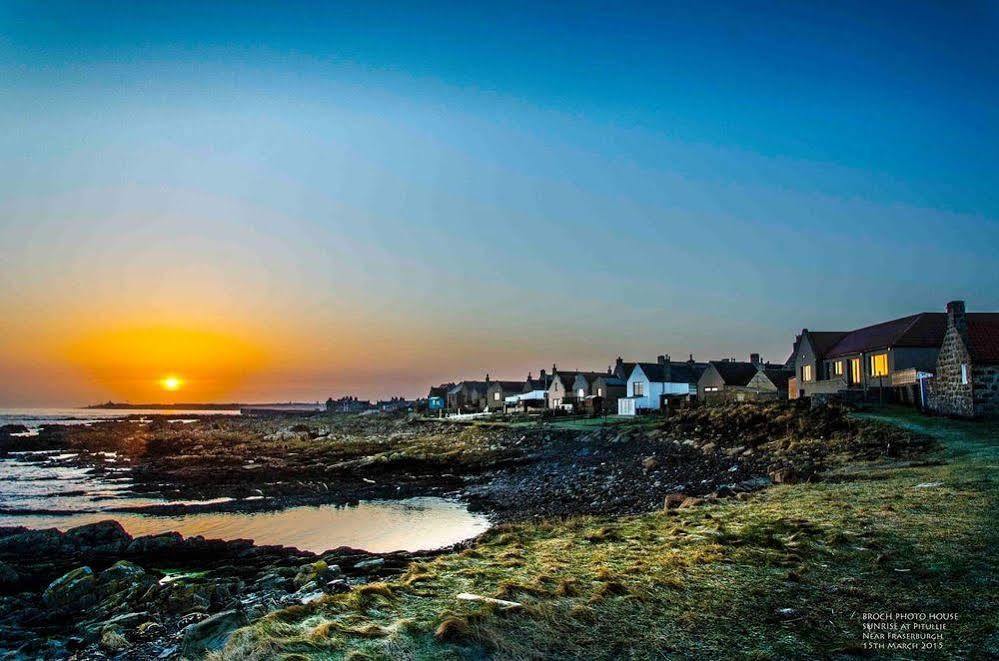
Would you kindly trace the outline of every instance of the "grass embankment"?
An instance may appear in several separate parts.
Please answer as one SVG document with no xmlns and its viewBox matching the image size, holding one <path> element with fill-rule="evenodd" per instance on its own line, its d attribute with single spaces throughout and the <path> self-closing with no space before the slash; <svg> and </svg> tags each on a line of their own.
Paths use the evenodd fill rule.
<svg viewBox="0 0 999 661">
<path fill-rule="evenodd" d="M 275 612 L 236 634 L 218 658 L 643 658 L 690 657 L 797 658 L 860 654 L 862 644 L 860 614 L 867 612 L 957 612 L 960 621 L 949 624 L 942 651 L 880 652 L 877 656 L 979 658 L 999 654 L 997 578 L 999 427 L 992 425 L 925 419 L 909 412 L 891 411 L 874 417 L 935 436 L 943 445 L 939 461 L 917 465 L 884 461 L 853 464 L 828 472 L 822 482 L 775 486 L 744 501 L 725 500 L 700 507 L 626 517 L 580 517 L 565 521 L 500 527 L 486 534 L 475 548 L 412 567 L 397 581 L 367 587 L 301 607 Z M 524 607 L 510 610 L 455 599 L 462 591 L 520 602 Z"/>
</svg>

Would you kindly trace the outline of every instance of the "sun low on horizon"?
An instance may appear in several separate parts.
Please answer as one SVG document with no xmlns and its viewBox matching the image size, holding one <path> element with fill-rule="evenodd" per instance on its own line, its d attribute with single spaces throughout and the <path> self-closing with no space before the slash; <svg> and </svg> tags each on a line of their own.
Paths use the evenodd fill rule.
<svg viewBox="0 0 999 661">
<path fill-rule="evenodd" d="M 173 375 L 169 375 L 164 377 L 160 380 L 160 384 L 164 391 L 175 392 L 181 390 L 185 383 L 181 377 Z"/>
</svg>

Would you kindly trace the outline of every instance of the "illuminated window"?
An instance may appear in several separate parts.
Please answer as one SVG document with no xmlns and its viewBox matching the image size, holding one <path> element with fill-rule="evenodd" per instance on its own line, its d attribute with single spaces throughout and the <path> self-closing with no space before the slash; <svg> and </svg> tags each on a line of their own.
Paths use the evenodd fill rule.
<svg viewBox="0 0 999 661">
<path fill-rule="evenodd" d="M 851 368 L 851 383 L 855 384 L 859 384 L 862 379 L 861 358 L 854 358 L 850 360 Z"/>
<path fill-rule="evenodd" d="M 497 391 L 495 392 L 494 393 L 494 400 L 497 401 L 500 399 L 500 393 L 501 392 Z"/>
<path fill-rule="evenodd" d="M 598 387 L 597 392 L 597 396 L 603 397 L 603 391 L 602 387 Z"/>
<path fill-rule="evenodd" d="M 581 388 L 577 390 L 578 394 L 578 397 L 582 398 L 585 397 L 585 389 Z"/>
<path fill-rule="evenodd" d="M 811 365 L 804 365 L 802 368 L 802 381 L 809 382 L 813 380 L 813 370 Z"/>
<path fill-rule="evenodd" d="M 833 369 L 834 375 L 838 376 L 842 376 L 844 372 L 844 365 L 842 360 L 833 362 Z"/>
<path fill-rule="evenodd" d="M 872 377 L 880 377 L 888 375 L 888 358 L 887 354 L 878 354 L 870 356 L 870 373 Z"/>
<path fill-rule="evenodd" d="M 644 396 L 644 382 L 633 382 L 633 396 L 639 397 Z"/>
<path fill-rule="evenodd" d="M 968 376 L 968 364 L 961 364 L 961 384 L 968 384 L 969 381 Z"/>
</svg>

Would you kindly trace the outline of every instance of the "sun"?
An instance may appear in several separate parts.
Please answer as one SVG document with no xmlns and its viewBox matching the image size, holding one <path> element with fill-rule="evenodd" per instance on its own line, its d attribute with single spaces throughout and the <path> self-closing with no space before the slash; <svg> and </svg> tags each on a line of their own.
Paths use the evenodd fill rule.
<svg viewBox="0 0 999 661">
<path fill-rule="evenodd" d="M 183 386 L 183 380 L 176 376 L 167 376 L 160 381 L 161 386 L 168 391 L 177 391 Z"/>
</svg>

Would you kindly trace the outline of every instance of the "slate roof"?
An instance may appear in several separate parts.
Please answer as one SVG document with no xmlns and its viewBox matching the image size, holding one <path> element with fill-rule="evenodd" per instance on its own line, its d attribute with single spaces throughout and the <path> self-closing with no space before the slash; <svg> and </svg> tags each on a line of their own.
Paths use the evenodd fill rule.
<svg viewBox="0 0 999 661">
<path fill-rule="evenodd" d="M 696 384 L 700 377 L 707 368 L 708 363 L 670 362 L 670 383 L 683 383 Z M 640 366 L 650 382 L 665 382 L 665 374 L 664 365 L 657 363 L 647 363 L 641 362 L 634 365 Z"/>
<path fill-rule="evenodd" d="M 524 383 L 523 381 L 511 381 L 491 380 L 488 384 L 491 389 L 494 386 L 499 385 L 503 393 L 520 393 L 523 391 Z"/>
<path fill-rule="evenodd" d="M 947 323 L 947 313 L 925 313 L 925 312 L 866 327 L 848 333 L 828 351 L 826 358 L 832 358 L 893 347 L 937 348 L 941 346 Z"/>
<path fill-rule="evenodd" d="M 999 313 L 966 313 L 968 329 L 969 351 L 973 360 L 989 363 L 999 362 Z"/>
<path fill-rule="evenodd" d="M 758 372 L 759 370 L 756 364 L 748 362 L 728 361 L 711 361 L 710 365 L 714 367 L 721 377 L 724 384 L 734 386 L 746 386 Z"/>
<path fill-rule="evenodd" d="M 808 335 L 811 341 L 812 347 L 820 360 L 839 342 L 851 333 L 844 331 L 809 331 Z"/>
<path fill-rule="evenodd" d="M 763 371 L 766 377 L 780 390 L 787 390 L 789 380 L 793 377 L 795 373 L 793 369 L 773 368 L 765 368 Z"/>
<path fill-rule="evenodd" d="M 599 380 L 607 385 L 612 386 L 626 386 L 626 381 L 622 379 L 618 378 L 612 374 L 609 375 L 605 374 L 595 380 Z"/>
</svg>

